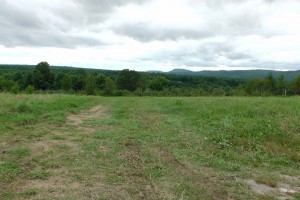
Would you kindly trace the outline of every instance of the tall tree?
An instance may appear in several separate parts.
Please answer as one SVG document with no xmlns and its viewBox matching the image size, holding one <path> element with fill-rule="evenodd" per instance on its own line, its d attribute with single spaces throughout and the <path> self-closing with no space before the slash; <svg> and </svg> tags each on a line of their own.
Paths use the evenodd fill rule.
<svg viewBox="0 0 300 200">
<path fill-rule="evenodd" d="M 261 95 L 265 93 L 265 80 L 257 78 L 253 78 L 255 79 L 250 79 L 247 84 L 246 88 L 246 92 L 250 95 Z"/>
<path fill-rule="evenodd" d="M 36 67 L 33 73 L 33 80 L 35 88 L 38 89 L 44 90 L 51 89 L 53 85 L 54 79 L 54 74 L 51 73 L 49 64 L 46 62 L 40 62 Z"/>
<path fill-rule="evenodd" d="M 133 70 L 125 69 L 121 71 L 117 80 L 117 85 L 119 89 L 123 90 L 134 91 L 138 88 L 140 79 L 140 74 Z"/>
<path fill-rule="evenodd" d="M 150 82 L 150 86 L 149 86 L 151 90 L 162 91 L 166 86 L 167 88 L 167 86 L 169 82 L 169 80 L 164 77 L 160 76 L 157 77 L 153 80 Z"/>
<path fill-rule="evenodd" d="M 87 75 L 85 82 L 85 91 L 87 95 L 95 95 L 96 91 L 96 82 L 95 78 L 92 74 L 88 74 L 90 75 Z"/>
<path fill-rule="evenodd" d="M 274 94 L 275 90 L 276 80 L 273 75 L 272 73 L 269 73 L 264 82 L 264 87 L 265 91 L 270 92 L 270 93 Z"/>
<path fill-rule="evenodd" d="M 299 95 L 300 95 L 300 74 L 298 75 L 292 80 L 291 85 L 291 90 L 292 90 L 294 94 Z"/>
<path fill-rule="evenodd" d="M 77 70 L 75 74 L 77 75 L 73 76 L 72 77 L 73 88 L 75 91 L 79 91 L 84 90 L 86 79 L 86 73 L 84 69 L 79 69 L 81 70 Z"/>
<path fill-rule="evenodd" d="M 69 75 L 70 74 L 65 74 L 61 82 L 61 88 L 65 91 L 70 91 L 72 88 L 72 81 Z"/>
<path fill-rule="evenodd" d="M 25 86 L 26 87 L 30 85 L 33 86 L 34 84 L 33 74 L 34 73 L 30 72 L 26 74 L 28 75 L 25 76 L 25 84 L 24 82 Z"/>
<path fill-rule="evenodd" d="M 13 86 L 17 84 L 15 81 L 9 80 L 8 80 L 4 77 L 0 76 L 0 91 L 10 91 Z"/>
<path fill-rule="evenodd" d="M 103 90 L 105 86 L 106 80 L 106 76 L 102 74 L 98 74 L 95 78 L 96 79 L 96 83 L 97 89 Z"/>
<path fill-rule="evenodd" d="M 104 88 L 104 95 L 110 96 L 114 94 L 116 88 L 115 83 L 111 78 L 107 77 L 105 81 Z"/>
<path fill-rule="evenodd" d="M 276 94 L 279 95 L 286 95 L 287 84 L 285 78 L 285 76 L 284 75 L 280 75 L 277 79 L 276 84 Z"/>
</svg>

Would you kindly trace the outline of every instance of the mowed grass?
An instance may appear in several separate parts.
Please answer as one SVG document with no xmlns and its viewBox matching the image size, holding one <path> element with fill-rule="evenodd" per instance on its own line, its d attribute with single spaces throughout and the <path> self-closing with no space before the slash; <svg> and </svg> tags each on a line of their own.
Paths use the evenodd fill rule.
<svg viewBox="0 0 300 200">
<path fill-rule="evenodd" d="M 209 97 L 187 98 L 131 97 L 93 97 L 65 95 L 18 95 L 0 94 L 0 199 L 275 199 L 279 197 L 299 199 L 300 174 L 300 97 L 287 98 L 271 97 L 266 98 L 252 97 Z M 251 180 L 274 189 L 275 191 L 258 193 L 246 183 Z M 290 190 L 284 192 L 275 189 L 283 187 Z"/>
</svg>

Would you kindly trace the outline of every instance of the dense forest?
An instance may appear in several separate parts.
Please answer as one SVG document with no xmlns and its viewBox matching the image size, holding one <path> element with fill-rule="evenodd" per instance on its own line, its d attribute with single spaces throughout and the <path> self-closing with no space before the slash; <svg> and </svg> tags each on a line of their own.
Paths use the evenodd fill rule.
<svg viewBox="0 0 300 200">
<path fill-rule="evenodd" d="M 250 79 L 255 78 L 259 78 L 263 79 L 268 76 L 271 72 L 273 76 L 277 77 L 283 74 L 285 78 L 288 82 L 289 81 L 293 80 L 299 73 L 300 75 L 300 70 L 296 71 L 284 71 L 264 70 L 259 69 L 247 70 L 230 70 L 210 71 L 193 71 L 182 69 L 173 69 L 173 70 L 166 73 L 181 75 L 201 76 L 212 77 L 229 78 Z"/>
<path fill-rule="evenodd" d="M 29 94 L 36 93 L 74 93 L 92 95 L 119 96 L 128 96 L 132 95 L 143 96 L 231 96 L 235 95 L 244 96 L 248 95 L 255 96 L 286 95 L 300 95 L 300 74 L 290 81 L 286 80 L 285 76 L 281 74 L 274 76 L 271 72 L 264 78 L 241 79 L 235 78 L 221 78 L 201 76 L 179 75 L 167 73 L 161 73 L 139 72 L 132 70 L 125 69 L 121 71 L 76 68 L 68 67 L 59 67 L 51 66 L 46 62 L 41 62 L 35 66 L 29 65 L 0 65 L 0 91 L 5 92 L 20 93 L 20 92 Z"/>
</svg>

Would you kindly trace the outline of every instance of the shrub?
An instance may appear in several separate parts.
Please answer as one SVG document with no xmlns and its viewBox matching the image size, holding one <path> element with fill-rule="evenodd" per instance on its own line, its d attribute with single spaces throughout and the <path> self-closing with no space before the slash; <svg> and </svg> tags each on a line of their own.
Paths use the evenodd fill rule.
<svg viewBox="0 0 300 200">
<path fill-rule="evenodd" d="M 15 84 L 15 85 L 11 87 L 11 92 L 14 94 L 18 94 L 20 92 L 20 88 L 18 84 Z"/>
<path fill-rule="evenodd" d="M 30 85 L 28 85 L 25 89 L 25 93 L 28 94 L 33 94 L 35 90 L 34 86 Z"/>
</svg>

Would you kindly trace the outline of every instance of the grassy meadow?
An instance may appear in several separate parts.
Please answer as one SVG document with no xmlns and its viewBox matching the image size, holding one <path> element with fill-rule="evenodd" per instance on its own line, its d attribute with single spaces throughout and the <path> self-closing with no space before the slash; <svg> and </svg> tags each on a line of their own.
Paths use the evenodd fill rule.
<svg viewBox="0 0 300 200">
<path fill-rule="evenodd" d="M 0 199 L 144 199 L 300 199 L 300 97 L 285 98 L 277 97 L 199 97 L 195 98 L 135 97 L 93 97 L 70 95 L 22 95 L 0 94 Z"/>
</svg>

